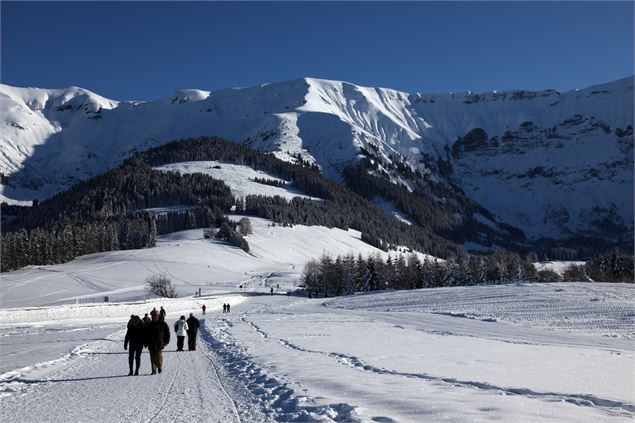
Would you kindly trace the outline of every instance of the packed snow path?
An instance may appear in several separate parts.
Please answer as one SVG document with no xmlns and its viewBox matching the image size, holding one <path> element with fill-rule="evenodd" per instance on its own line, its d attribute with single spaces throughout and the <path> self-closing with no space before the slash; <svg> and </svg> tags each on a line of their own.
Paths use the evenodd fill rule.
<svg viewBox="0 0 635 423">
<path fill-rule="evenodd" d="M 241 404 L 242 415 L 238 411 L 234 398 L 228 393 L 223 385 L 216 360 L 207 343 L 199 341 L 197 351 L 175 352 L 176 339 L 174 335 L 164 352 L 164 369 L 161 375 L 150 375 L 149 355 L 144 348 L 139 376 L 127 376 L 128 366 L 128 352 L 123 350 L 123 337 L 126 331 L 118 331 L 102 340 L 87 344 L 75 350 L 76 357 L 68 367 L 42 380 L 22 380 L 24 384 L 32 385 L 20 395 L 3 399 L 2 421 L 15 421 L 16 417 L 21 421 L 78 421 L 139 422 L 162 421 L 217 421 L 232 422 L 265 420 L 247 404 Z"/>
<path fill-rule="evenodd" d="M 578 321 L 587 320 L 589 329 L 597 317 L 614 318 L 610 315 L 593 317 L 594 297 L 602 293 L 633 311 L 631 285 L 549 284 L 541 286 L 473 287 L 474 299 L 452 314 L 403 311 L 416 296 L 421 304 L 433 296 L 439 305 L 439 295 L 455 295 L 452 289 L 372 294 L 364 297 L 311 300 L 283 295 L 268 295 L 269 286 L 251 286 L 247 292 L 222 293 L 217 303 L 232 297 L 232 313 L 222 315 L 217 307 L 203 319 L 196 352 L 176 352 L 174 335 L 164 354 L 164 373 L 150 377 L 148 353 L 144 350 L 140 377 L 128 377 L 127 352 L 123 350 L 125 318 L 116 326 L 112 322 L 89 333 L 54 324 L 52 329 L 84 341 L 61 359 L 4 372 L 0 377 L 0 421 L 79 422 L 221 421 L 226 422 L 347 421 L 404 422 L 433 421 L 461 422 L 466 421 L 563 422 L 632 421 L 635 410 L 633 399 L 633 334 L 608 337 L 511 324 L 485 316 L 486 305 L 512 298 L 546 297 L 542 290 L 554 290 L 580 306 Z M 41 329 L 26 327 L 0 328 L 2 358 L 26 350 L 8 339 L 37 345 Z M 477 307 L 482 318 L 467 318 L 470 307 Z M 275 284 L 270 277 L 262 277 L 257 284 Z M 175 321 L 181 312 L 168 314 L 168 323 Z M 244 297 L 243 303 L 235 302 L 238 294 Z M 39 342 L 51 342 L 50 334 Z M 120 306 L 129 314 L 129 304 Z M 13 358 L 14 369 L 20 360 Z M 0 320 L 10 318 L 0 313 Z"/>
</svg>

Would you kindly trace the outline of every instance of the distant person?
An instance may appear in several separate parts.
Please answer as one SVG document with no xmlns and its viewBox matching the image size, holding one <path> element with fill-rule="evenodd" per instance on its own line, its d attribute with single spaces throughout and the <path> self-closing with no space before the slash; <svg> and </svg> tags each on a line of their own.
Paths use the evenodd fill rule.
<svg viewBox="0 0 635 423">
<path fill-rule="evenodd" d="M 227 311 L 227 307 L 225 303 L 223 303 L 223 313 L 226 313 Z"/>
<path fill-rule="evenodd" d="M 198 330 L 200 326 L 199 320 L 195 317 L 191 312 L 190 315 L 186 322 L 188 326 L 187 332 L 188 340 L 188 351 L 192 351 L 196 350 L 196 339 Z"/>
<path fill-rule="evenodd" d="M 166 312 L 162 306 L 160 307 L 159 316 L 159 320 L 164 321 L 165 321 L 166 313 Z"/>
<path fill-rule="evenodd" d="M 273 287 L 271 287 L 270 290 L 270 295 L 273 295 L 274 291 Z"/>
<path fill-rule="evenodd" d="M 151 320 L 151 319 L 148 314 L 149 313 L 145 313 L 144 318 L 143 316 L 142 320 L 144 324 L 148 324 Z"/>
<path fill-rule="evenodd" d="M 145 326 L 139 316 L 133 315 L 127 329 L 124 341 L 124 350 L 127 350 L 129 345 L 130 347 L 128 356 L 129 368 L 129 372 L 128 376 L 133 376 L 133 360 L 136 364 L 134 373 L 135 377 L 139 375 L 140 359 L 146 335 Z"/>
<path fill-rule="evenodd" d="M 204 303 L 202 306 L 202 314 L 205 314 L 206 312 L 206 306 Z"/>
<path fill-rule="evenodd" d="M 151 322 L 146 327 L 146 333 L 147 337 L 146 340 L 150 355 L 152 375 L 162 372 L 163 362 L 162 349 L 169 344 L 170 338 L 170 333 L 168 325 L 163 321 L 159 320 L 158 312 L 153 314 L 151 314 L 152 318 Z"/>
<path fill-rule="evenodd" d="M 228 302 L 226 308 L 227 309 L 227 313 L 231 312 L 230 311 L 230 305 Z"/>
<path fill-rule="evenodd" d="M 183 351 L 183 348 L 185 336 L 188 330 L 188 325 L 185 319 L 185 316 L 182 315 L 178 321 L 174 323 L 174 328 L 177 338 L 177 351 Z"/>
<path fill-rule="evenodd" d="M 153 315 L 157 315 L 158 317 L 158 309 L 157 311 L 155 307 L 151 310 L 150 314 L 151 318 Z"/>
</svg>

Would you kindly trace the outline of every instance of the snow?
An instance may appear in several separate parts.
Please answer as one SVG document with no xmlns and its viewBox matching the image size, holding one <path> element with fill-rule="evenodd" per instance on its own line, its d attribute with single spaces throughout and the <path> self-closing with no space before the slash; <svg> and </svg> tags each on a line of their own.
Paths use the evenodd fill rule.
<svg viewBox="0 0 635 423">
<path fill-rule="evenodd" d="M 497 225 L 489 219 L 479 213 L 473 213 L 473 218 L 478 222 L 495 230 L 499 230 L 498 225 Z"/>
<path fill-rule="evenodd" d="M 304 263 L 321 255 L 388 254 L 363 243 L 359 231 L 304 226 L 280 227 L 265 219 L 251 218 L 254 234 L 248 235 L 249 253 L 217 240 L 204 239 L 202 229 L 160 236 L 156 248 L 91 254 L 61 265 L 29 267 L 0 275 L 0 420 L 5 421 L 313 421 L 373 421 L 377 422 L 460 421 L 568 422 L 631 421 L 635 415 L 633 353 L 635 310 L 633 284 L 586 283 L 516 284 L 370 293 L 348 297 L 312 299 L 296 295 Z M 0 86 L 1 142 L 0 170 L 11 175 L 12 186 L 3 186 L 1 196 L 18 201 L 45 197 L 72 183 L 116 165 L 130 154 L 176 138 L 217 134 L 290 159 L 296 153 L 321 166 L 324 173 L 336 179 L 341 166 L 373 144 L 384 161 L 397 152 L 417 167 L 422 154 L 435 154 L 476 126 L 495 136 L 528 120 L 547 128 L 579 112 L 622 128 L 633 121 L 632 78 L 578 91 L 529 93 L 535 98 L 511 100 L 512 93 L 486 93 L 475 103 L 473 94 L 408 94 L 388 89 L 361 87 L 345 82 L 309 78 L 263 86 L 219 91 L 183 90 L 163 100 L 145 103 L 115 102 L 79 88 L 52 90 Z M 544 211 L 570 219 L 564 226 L 584 223 L 594 205 L 612 205 L 627 222 L 632 222 L 632 158 L 605 180 L 583 180 L 584 169 L 601 168 L 624 155 L 615 139 L 593 133 L 550 145 L 535 145 L 521 140 L 512 149 L 462 160 L 455 169 L 467 192 L 487 207 L 534 235 L 560 228 L 544 216 Z M 128 316 L 164 305 L 169 323 L 191 312 L 203 319 L 197 352 L 175 352 L 173 340 L 165 352 L 165 372 L 149 377 L 148 358 L 144 351 L 141 377 L 127 377 L 127 353 L 121 348 Z M 235 195 L 279 195 L 287 199 L 305 195 L 288 188 L 253 183 L 252 178 L 275 178 L 244 166 L 219 162 L 191 162 L 160 166 L 160 171 L 203 172 L 224 181 Z M 157 299 L 143 289 L 146 277 L 164 273 L 177 287 L 178 299 Z M 538 175 L 518 190 L 518 175 L 539 165 L 565 171 L 553 180 Z M 562 273 L 565 262 L 536 264 Z M 187 206 L 149 210 L 154 213 L 184 210 Z M 231 303 L 232 313 L 220 313 L 220 303 Z M 209 308 L 205 317 L 199 313 L 202 303 Z M 200 287 L 203 297 L 192 296 Z"/>
<path fill-rule="evenodd" d="M 388 214 L 392 215 L 395 219 L 408 225 L 412 225 L 414 223 L 394 205 L 394 203 L 381 197 L 377 196 L 371 200 L 373 204 L 381 210 Z"/>
<path fill-rule="evenodd" d="M 550 270 L 562 276 L 568 268 L 572 266 L 583 266 L 587 263 L 584 261 L 548 261 L 546 262 L 542 262 L 534 263 L 534 267 L 535 267 L 537 271 Z"/>
<path fill-rule="evenodd" d="M 632 402 L 632 340 L 576 334 L 417 311 L 404 311 L 400 304 L 411 295 L 375 294 L 332 300 L 310 300 L 282 295 L 267 295 L 268 287 L 255 284 L 231 294 L 245 297 L 242 302 L 233 305 L 231 314 L 223 314 L 217 309 L 203 317 L 194 306 L 191 310 L 204 319 L 196 352 L 175 353 L 173 341 L 166 349 L 164 372 L 147 383 L 149 360 L 144 352 L 140 377 L 126 377 L 126 356 L 121 346 L 130 305 L 121 306 L 119 325 L 74 331 L 66 325 L 74 319 L 73 305 L 56 308 L 59 322 L 39 323 L 34 328 L 23 320 L 19 336 L 15 329 L 1 328 L 4 355 L 17 348 L 13 339 L 27 343 L 32 351 L 0 376 L 3 419 L 19 418 L 52 421 L 92 418 L 98 421 L 167 421 L 198 418 L 238 421 L 416 421 L 432 417 L 435 421 L 631 421 L 635 408 Z M 42 331 L 58 329 L 67 346 L 74 335 L 79 343 L 66 354 L 51 358 L 57 352 L 42 348 Z M 472 300 L 473 306 L 504 303 L 510 297 L 484 294 Z M 574 302 L 584 299 L 583 284 L 572 284 L 567 295 Z M 632 294 L 632 288 L 615 285 L 608 291 L 622 297 Z M 374 310 L 359 307 L 361 297 L 373 298 Z M 85 328 L 102 321 L 87 316 L 81 324 Z M 97 339 L 86 342 L 86 330 L 101 334 Z M 149 310 L 150 304 L 137 303 L 137 313 Z M 169 311 L 175 306 L 166 299 L 160 303 Z M 523 298 L 525 286 L 518 286 L 515 294 Z M 216 302 L 225 302 L 231 295 L 225 292 Z M 178 313 L 169 313 L 168 322 L 178 319 Z M 476 295 L 483 287 L 469 287 Z M 68 406 L 82 399 L 82 407 Z M 30 317 L 38 322 L 39 312 Z M 592 317 L 599 310 L 587 310 Z M 134 392 L 132 408 L 129 396 Z"/>
<path fill-rule="evenodd" d="M 386 163 L 404 159 L 412 168 L 427 174 L 431 170 L 421 160 L 425 156 L 445 158 L 445 149 L 473 128 L 483 128 L 489 136 L 502 138 L 507 130 L 520 131 L 524 137 L 454 158 L 453 165 L 457 184 L 471 197 L 504 221 L 523 229 L 529 237 L 552 236 L 588 229 L 598 217 L 595 207 L 605 208 L 629 228 L 633 218 L 633 168 L 631 136 L 620 139 L 613 131 L 633 124 L 633 77 L 563 94 L 553 90 L 542 91 L 442 94 L 410 94 L 385 88 L 364 87 L 346 82 L 307 78 L 252 87 L 212 92 L 192 89 L 179 91 L 164 99 L 150 102 L 116 102 L 79 88 L 52 90 L 0 86 L 0 147 L 0 170 L 10 176 L 10 185 L 0 186 L 0 200 L 22 201 L 45 198 L 77 182 L 115 166 L 131 154 L 174 140 L 195 136 L 216 135 L 276 154 L 278 158 L 293 161 L 295 155 L 318 165 L 327 176 L 340 182 L 342 167 L 359 157 L 362 146 Z M 521 130 L 521 123 L 531 121 L 538 132 L 557 127 L 560 138 L 547 139 L 545 135 Z M 579 113 L 582 124 L 562 124 Z M 401 176 L 391 171 L 391 181 L 405 183 Z M 606 124 L 609 132 L 591 125 L 594 121 Z"/>
<path fill-rule="evenodd" d="M 358 232 L 297 225 L 291 228 L 271 226 L 269 221 L 251 218 L 255 233 L 248 236 L 250 254 L 221 242 L 203 239 L 201 230 L 184 231 L 160 237 L 156 248 L 93 254 L 62 265 L 33 267 L 0 275 L 0 420 L 61 422 L 72 421 L 198 421 L 263 422 L 278 421 L 365 422 L 466 421 L 563 422 L 632 421 L 635 413 L 633 355 L 635 306 L 632 300 L 635 287 L 631 284 L 594 283 L 514 284 L 368 293 L 349 297 L 309 299 L 300 295 L 284 295 L 297 287 L 304 262 L 321 254 L 379 253 L 360 241 Z M 128 315 L 145 313 L 162 305 L 167 311 L 168 324 L 191 312 L 201 319 L 197 351 L 176 352 L 174 337 L 164 352 L 164 372 L 150 377 L 148 353 L 143 352 L 140 377 L 127 377 L 127 354 L 122 347 Z M 145 276 L 159 273 L 167 274 L 178 288 L 178 299 L 150 298 L 142 289 Z M 230 302 L 232 313 L 221 313 L 220 304 Z M 201 303 L 209 307 L 206 316 L 200 313 Z M 202 297 L 192 296 L 200 286 Z"/>
<path fill-rule="evenodd" d="M 443 314 L 460 318 L 479 320 L 487 322 L 501 322 L 525 327 L 540 328 L 591 335 L 630 338 L 635 338 L 635 308 L 632 301 L 635 290 L 633 286 L 621 284 L 553 283 L 549 284 L 528 283 L 494 286 L 441 288 L 421 290 L 381 293 L 359 296 L 352 299 L 338 299 L 328 302 L 327 306 L 373 311 L 422 312 Z"/>
<path fill-rule="evenodd" d="M 157 248 L 99 253 L 83 256 L 69 263 L 49 266 L 30 266 L 17 271 L 1 274 L 0 297 L 0 307 L 7 308 L 81 303 L 91 301 L 102 301 L 104 296 L 109 296 L 110 301 L 137 301 L 145 299 L 144 282 L 147 277 L 157 274 L 165 274 L 175 282 L 179 295 L 190 295 L 197 289 L 234 287 L 242 281 L 250 281 L 255 274 L 284 271 L 301 274 L 304 264 L 311 258 L 318 258 L 325 253 L 335 256 L 349 253 L 378 254 L 383 258 L 388 257 L 386 253 L 361 241 L 361 233 L 354 230 L 329 229 L 324 227 L 296 225 L 292 227 L 273 226 L 270 220 L 250 217 L 254 234 L 246 236 L 251 251 L 247 253 L 222 241 L 205 239 L 201 229 L 172 233 L 158 238 Z M 238 220 L 243 216 L 232 214 L 231 219 Z"/>
<path fill-rule="evenodd" d="M 145 211 L 155 215 L 164 215 L 170 213 L 183 213 L 192 208 L 192 206 L 184 205 L 179 205 L 177 206 L 159 207 L 142 209 Z"/>
<path fill-rule="evenodd" d="M 263 171 L 258 171 L 247 166 L 215 161 L 197 161 L 195 162 L 183 162 L 154 167 L 155 170 L 185 174 L 190 173 L 199 173 L 206 174 L 216 179 L 222 180 L 230 189 L 235 197 L 244 198 L 249 195 L 278 196 L 290 200 L 296 197 L 318 200 L 318 198 L 305 195 L 290 187 L 278 187 L 259 183 L 254 181 L 255 178 L 264 179 L 289 184 L 290 182 L 273 176 Z"/>
</svg>

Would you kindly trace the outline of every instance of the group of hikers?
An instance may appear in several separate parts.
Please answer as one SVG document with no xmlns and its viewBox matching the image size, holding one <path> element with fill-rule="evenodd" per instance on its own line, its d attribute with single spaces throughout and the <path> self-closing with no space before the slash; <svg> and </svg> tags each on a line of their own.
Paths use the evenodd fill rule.
<svg viewBox="0 0 635 423">
<path fill-rule="evenodd" d="M 170 343 L 170 329 L 165 321 L 166 312 L 162 306 L 158 312 L 155 307 L 149 314 L 147 312 L 142 319 L 137 315 L 131 315 L 127 326 L 127 330 L 124 341 L 124 350 L 129 350 L 128 360 L 129 364 L 129 376 L 139 375 L 140 361 L 143 347 L 147 347 L 150 354 L 151 374 L 161 373 L 163 366 L 163 348 Z M 187 320 L 183 316 L 173 325 L 177 338 L 177 351 L 183 351 L 183 346 L 186 333 L 188 338 L 188 350 L 192 351 L 196 350 L 196 338 L 200 323 L 192 312 Z M 133 364 L 137 365 L 133 374 Z"/>
</svg>

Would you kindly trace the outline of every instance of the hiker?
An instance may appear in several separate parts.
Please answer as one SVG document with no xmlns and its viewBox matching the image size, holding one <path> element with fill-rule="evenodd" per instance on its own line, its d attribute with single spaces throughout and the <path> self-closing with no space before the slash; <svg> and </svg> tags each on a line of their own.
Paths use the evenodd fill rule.
<svg viewBox="0 0 635 423">
<path fill-rule="evenodd" d="M 202 314 L 205 314 L 206 312 L 206 307 L 203 303 L 202 308 Z"/>
<path fill-rule="evenodd" d="M 197 334 L 200 324 L 199 320 L 195 317 L 191 312 L 189 317 L 186 321 L 188 327 L 187 331 L 188 341 L 188 350 L 192 351 L 196 350 L 196 340 Z"/>
<path fill-rule="evenodd" d="M 224 302 L 223 304 L 223 313 L 226 313 L 227 311 L 227 306 Z"/>
<path fill-rule="evenodd" d="M 162 306 L 160 307 L 159 316 L 159 320 L 164 321 L 165 321 L 166 313 L 166 312 Z"/>
<path fill-rule="evenodd" d="M 189 328 L 184 316 L 182 315 L 178 321 L 174 325 L 174 329 L 177 336 L 177 351 L 183 351 L 183 348 L 185 336 Z"/>
<path fill-rule="evenodd" d="M 157 312 L 156 307 L 153 307 L 153 308 L 150 313 L 150 316 L 157 315 L 158 315 L 158 310 Z"/>
<path fill-rule="evenodd" d="M 148 314 L 149 313 L 145 313 L 144 318 L 143 316 L 142 320 L 144 324 L 148 324 L 151 320 L 151 319 Z"/>
<path fill-rule="evenodd" d="M 227 312 L 228 314 L 230 311 L 230 305 L 228 302 L 226 306 Z"/>
<path fill-rule="evenodd" d="M 273 295 L 274 290 L 272 286 L 270 290 L 270 295 Z"/>
<path fill-rule="evenodd" d="M 167 324 L 159 319 L 158 313 L 153 313 L 151 322 L 146 327 L 146 334 L 147 336 L 146 341 L 150 356 L 152 375 L 162 372 L 163 362 L 162 349 L 169 344 L 170 338 L 170 332 Z"/>
<path fill-rule="evenodd" d="M 130 347 L 128 356 L 129 368 L 129 372 L 128 376 L 133 376 L 133 360 L 136 364 L 134 375 L 139 376 L 140 359 L 145 339 L 145 326 L 139 316 L 133 315 L 127 329 L 124 341 L 124 350 L 127 350 L 129 345 Z"/>
</svg>

